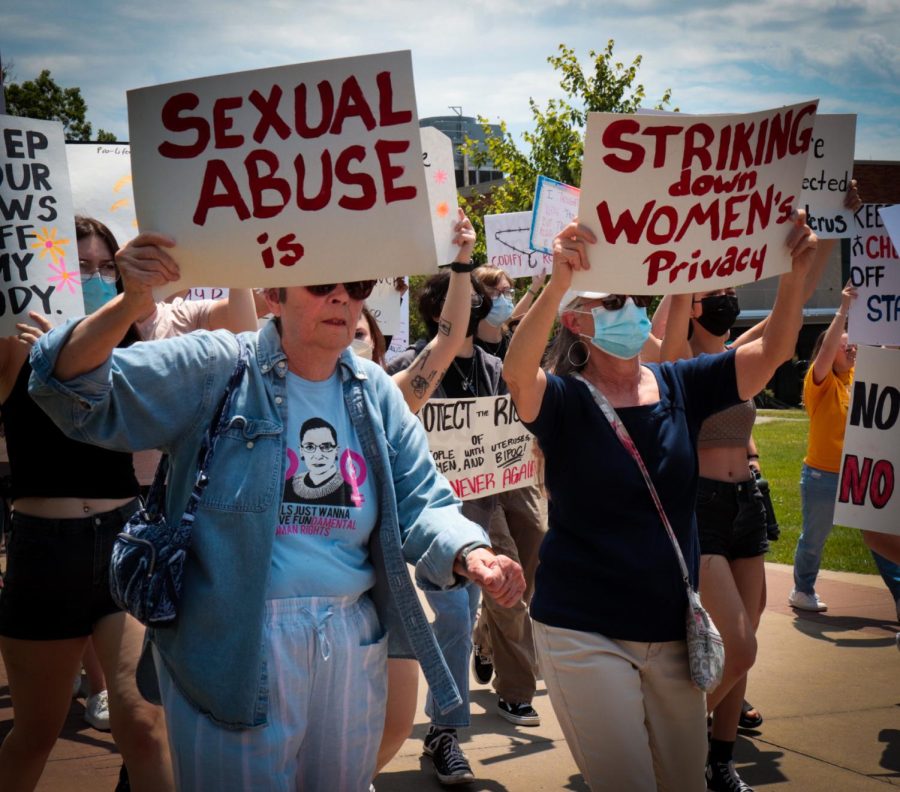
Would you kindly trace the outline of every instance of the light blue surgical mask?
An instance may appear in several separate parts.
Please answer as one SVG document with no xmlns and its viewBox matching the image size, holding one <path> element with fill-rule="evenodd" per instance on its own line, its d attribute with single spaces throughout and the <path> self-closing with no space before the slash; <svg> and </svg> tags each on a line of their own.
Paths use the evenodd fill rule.
<svg viewBox="0 0 900 792">
<path fill-rule="evenodd" d="M 590 310 L 594 323 L 594 335 L 591 337 L 581 334 L 600 350 L 620 359 L 631 359 L 639 354 L 650 333 L 651 323 L 647 315 L 646 309 L 637 307 L 629 297 L 619 310 L 609 310 L 599 306 Z M 581 313 L 587 313 L 587 311 L 577 311 Z"/>
<path fill-rule="evenodd" d="M 504 295 L 499 295 L 493 299 L 493 305 L 485 320 L 494 327 L 498 327 L 508 320 L 514 310 L 514 306 L 511 297 Z"/>
<path fill-rule="evenodd" d="M 116 296 L 117 292 L 115 282 L 108 283 L 100 277 L 93 277 L 88 279 L 83 279 L 82 286 L 84 305 L 86 314 L 92 314 Z"/>
</svg>

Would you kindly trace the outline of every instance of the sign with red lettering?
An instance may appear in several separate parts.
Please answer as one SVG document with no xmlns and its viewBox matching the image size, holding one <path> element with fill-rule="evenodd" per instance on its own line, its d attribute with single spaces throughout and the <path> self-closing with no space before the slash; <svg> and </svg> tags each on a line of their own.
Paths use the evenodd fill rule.
<svg viewBox="0 0 900 792">
<path fill-rule="evenodd" d="M 59 122 L 0 115 L 0 262 L 0 335 L 15 335 L 18 322 L 32 323 L 27 316 L 30 311 L 41 313 L 55 324 L 66 318 L 85 314 L 62 126 Z"/>
<path fill-rule="evenodd" d="M 852 212 L 843 205 L 852 180 L 855 142 L 856 114 L 817 114 L 815 121 L 814 130 L 800 196 L 800 206 L 806 210 L 808 224 L 820 239 L 849 238 L 853 235 Z"/>
<path fill-rule="evenodd" d="M 890 207 L 880 204 L 865 204 L 855 212 L 855 232 L 851 242 L 850 282 L 857 288 L 858 296 L 851 304 L 848 325 L 848 336 L 851 343 L 878 345 L 900 345 L 900 261 L 897 250 L 880 215 L 886 209 L 890 217 Z"/>
<path fill-rule="evenodd" d="M 502 269 L 509 278 L 532 277 L 552 270 L 552 255 L 533 250 L 530 243 L 531 233 L 532 212 L 528 211 L 484 216 L 485 241 L 488 265 Z"/>
<path fill-rule="evenodd" d="M 129 91 L 128 100 L 135 202 L 140 229 L 163 231 L 177 239 L 174 253 L 183 277 L 168 288 L 169 292 L 192 286 L 251 287 L 312 284 L 395 275 L 400 262 L 408 273 L 434 273 L 438 266 L 423 167 L 410 53 L 406 51 L 288 66 L 199 79 Z"/>
<path fill-rule="evenodd" d="M 578 219 L 593 231 L 599 242 L 588 246 L 591 269 L 575 273 L 573 288 L 620 293 L 653 294 L 696 292 L 751 282 L 788 271 L 792 263 L 786 245 L 792 209 L 800 206 L 799 196 L 813 132 L 817 101 L 746 115 L 698 116 L 589 113 Z"/>
<path fill-rule="evenodd" d="M 887 534 L 900 534 L 897 501 L 893 501 L 897 473 L 900 466 L 900 350 L 860 346 L 857 356 L 850 408 L 848 414 L 833 523 Z"/>
<path fill-rule="evenodd" d="M 537 483 L 537 466 L 532 446 L 533 436 L 522 424 L 510 397 L 505 396 L 464 399 L 430 399 L 417 414 L 426 431 L 430 450 L 438 471 L 444 474 L 460 500 L 475 499 Z"/>
</svg>

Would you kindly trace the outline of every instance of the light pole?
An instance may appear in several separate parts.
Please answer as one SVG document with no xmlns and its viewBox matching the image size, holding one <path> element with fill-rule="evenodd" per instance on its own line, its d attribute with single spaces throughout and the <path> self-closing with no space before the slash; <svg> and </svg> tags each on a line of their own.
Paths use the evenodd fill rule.
<svg viewBox="0 0 900 792">
<path fill-rule="evenodd" d="M 457 138 L 461 147 L 464 142 L 463 131 L 463 110 L 462 106 L 449 106 L 449 109 L 453 110 L 458 119 L 457 124 Z M 469 177 L 467 153 L 464 149 L 462 153 L 463 159 L 463 186 L 469 186 Z"/>
</svg>

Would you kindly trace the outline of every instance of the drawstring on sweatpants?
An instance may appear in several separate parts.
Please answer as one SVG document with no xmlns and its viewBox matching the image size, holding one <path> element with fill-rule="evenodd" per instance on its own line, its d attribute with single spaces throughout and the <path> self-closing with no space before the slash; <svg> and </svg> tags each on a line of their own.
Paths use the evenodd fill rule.
<svg viewBox="0 0 900 792">
<path fill-rule="evenodd" d="M 314 626 L 319 646 L 320 655 L 324 661 L 328 661 L 331 657 L 332 647 L 325 630 L 327 620 L 333 616 L 333 607 L 329 606 L 328 610 L 319 620 L 309 608 L 303 608 L 303 611 L 308 614 Z"/>
</svg>

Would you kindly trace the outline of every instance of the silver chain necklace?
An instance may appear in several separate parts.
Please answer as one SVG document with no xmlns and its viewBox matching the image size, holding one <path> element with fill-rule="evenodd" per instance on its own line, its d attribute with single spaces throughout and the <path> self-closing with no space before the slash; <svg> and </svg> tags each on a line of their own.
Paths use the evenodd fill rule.
<svg viewBox="0 0 900 792">
<path fill-rule="evenodd" d="M 469 374 L 466 376 L 454 359 L 451 361 L 454 368 L 457 372 L 461 380 L 461 386 L 464 391 L 467 391 L 474 396 L 477 396 L 477 371 L 475 361 L 475 356 L 473 355 Z"/>
</svg>

